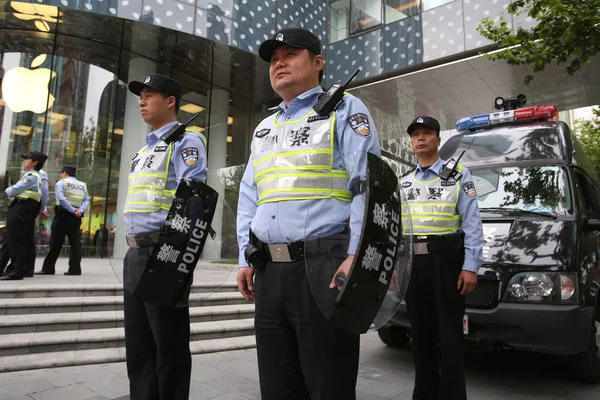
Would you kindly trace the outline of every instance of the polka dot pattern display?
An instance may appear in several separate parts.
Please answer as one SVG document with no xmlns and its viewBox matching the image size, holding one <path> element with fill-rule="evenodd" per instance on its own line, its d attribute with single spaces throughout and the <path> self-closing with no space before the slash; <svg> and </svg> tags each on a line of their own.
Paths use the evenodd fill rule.
<svg viewBox="0 0 600 400">
<path fill-rule="evenodd" d="M 464 21 L 466 45 L 467 50 L 475 49 L 492 43 L 491 41 L 483 37 L 477 32 L 476 25 L 480 20 L 486 17 L 492 18 L 495 22 L 499 21 L 501 14 L 505 17 L 512 26 L 512 17 L 507 13 L 506 9 L 511 2 L 508 0 L 488 0 L 484 2 L 477 0 L 463 0 L 464 14 Z"/>
<path fill-rule="evenodd" d="M 462 1 L 457 1 L 433 9 L 422 13 L 423 23 L 423 42 L 424 54 L 423 61 L 428 61 L 465 51 L 465 37 L 463 19 L 463 10 Z"/>
</svg>

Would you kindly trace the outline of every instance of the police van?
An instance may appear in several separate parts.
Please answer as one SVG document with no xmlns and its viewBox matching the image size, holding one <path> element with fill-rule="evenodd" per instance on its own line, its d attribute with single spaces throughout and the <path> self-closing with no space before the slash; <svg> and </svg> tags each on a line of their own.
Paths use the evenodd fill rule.
<svg viewBox="0 0 600 400">
<path fill-rule="evenodd" d="M 466 342 L 489 348 L 506 348 L 568 356 L 570 369 L 577 379 L 600 383 L 600 304 L 598 297 L 600 286 L 600 179 L 568 124 L 557 120 L 558 112 L 553 105 L 541 105 L 464 118 L 456 123 L 459 135 L 451 137 L 440 150 L 440 157 L 447 160 L 464 153 L 460 162 L 471 170 L 478 195 L 484 233 L 484 263 L 478 273 L 478 287 L 466 299 L 467 307 L 462 327 Z M 409 339 L 411 326 L 403 304 L 389 323 L 378 331 L 383 342 L 391 346 L 403 346 Z"/>
</svg>

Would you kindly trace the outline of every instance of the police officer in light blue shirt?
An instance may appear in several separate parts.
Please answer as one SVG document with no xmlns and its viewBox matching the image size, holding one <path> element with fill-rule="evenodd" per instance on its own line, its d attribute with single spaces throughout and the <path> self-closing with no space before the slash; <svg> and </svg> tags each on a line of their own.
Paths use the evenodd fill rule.
<svg viewBox="0 0 600 400">
<path fill-rule="evenodd" d="M 477 271 L 482 264 L 483 230 L 478 206 L 477 193 L 470 172 L 460 164 L 449 174 L 443 173 L 447 161 L 440 158 L 438 153 L 440 126 L 438 121 L 426 115 L 415 119 L 407 129 L 413 150 L 419 160 L 416 169 L 405 175 L 402 180 L 402 187 L 406 197 L 412 224 L 406 226 L 403 233 L 413 237 L 414 258 L 409 286 L 405 297 L 411 325 L 415 371 L 414 399 L 439 399 L 466 400 L 466 391 L 463 355 L 463 318 L 465 311 L 465 294 L 473 292 L 477 284 Z M 439 361 L 436 349 L 438 341 L 443 355 Z"/>
<path fill-rule="evenodd" d="M 26 172 L 18 182 L 5 190 L 6 195 L 13 198 L 8 210 L 7 219 L 7 242 L 3 249 L 3 254 L 6 250 L 10 254 L 11 266 L 0 279 L 1 280 L 20 280 L 27 275 L 27 257 L 28 239 L 35 227 L 35 219 L 40 211 L 41 191 L 41 178 L 39 171 L 47 158 L 45 154 L 35 151 L 23 155 L 23 167 Z"/>
<path fill-rule="evenodd" d="M 146 145 L 133 156 L 128 179 L 128 193 L 124 209 L 124 216 L 127 229 L 127 241 L 129 249 L 124 260 L 124 314 L 126 357 L 128 374 L 130 381 L 130 396 L 132 400 L 187 400 L 189 396 L 191 373 L 190 332 L 189 309 L 186 297 L 180 307 L 163 307 L 146 302 L 134 294 L 135 290 L 159 237 L 158 233 L 164 224 L 180 179 L 187 178 L 204 182 L 207 176 L 206 140 L 202 134 L 197 132 L 187 132 L 177 140 L 168 144 L 162 138 L 177 122 L 176 117 L 181 101 L 183 87 L 172 78 L 159 74 L 150 74 L 142 81 L 129 82 L 129 90 L 140 97 L 140 109 L 143 120 L 154 129 L 146 138 Z"/>
<path fill-rule="evenodd" d="M 270 77 L 273 90 L 284 99 L 255 129 L 252 140 L 252 152 L 240 185 L 237 221 L 239 256 L 238 287 L 245 299 L 255 302 L 255 323 L 261 394 L 263 400 L 300 399 L 324 400 L 337 399 L 351 400 L 356 398 L 355 389 L 358 368 L 359 336 L 333 327 L 318 308 L 308 284 L 303 256 L 303 242 L 339 233 L 349 221 L 351 237 L 346 259 L 339 268 L 347 273 L 354 257 L 360 237 L 364 207 L 364 195 L 352 195 L 352 188 L 361 179 L 360 172 L 366 170 L 366 152 L 381 155 L 376 130 L 366 106 L 354 96 L 347 94 L 334 114 L 318 116 L 312 108 L 323 91 L 320 85 L 324 63 L 319 39 L 306 29 L 289 28 L 282 30 L 261 45 L 259 52 L 262 59 L 270 63 Z M 266 265 L 249 265 L 245 251 L 255 247 L 267 256 Z M 273 245 L 283 249 L 290 255 L 284 261 L 270 251 Z"/>
</svg>

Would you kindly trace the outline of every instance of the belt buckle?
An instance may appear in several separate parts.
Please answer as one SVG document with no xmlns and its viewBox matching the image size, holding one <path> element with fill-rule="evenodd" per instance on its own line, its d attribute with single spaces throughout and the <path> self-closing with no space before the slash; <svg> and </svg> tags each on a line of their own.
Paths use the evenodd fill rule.
<svg viewBox="0 0 600 400">
<path fill-rule="evenodd" d="M 267 244 L 272 262 L 292 262 L 291 256 L 289 250 L 288 245 L 284 244 Z"/>
<path fill-rule="evenodd" d="M 426 242 L 422 242 L 424 243 L 414 243 L 414 254 L 417 255 L 425 255 L 430 254 L 429 250 L 428 249 L 428 243 Z"/>
<path fill-rule="evenodd" d="M 136 236 L 134 235 L 127 235 L 126 238 L 127 243 L 130 248 L 139 248 L 139 246 L 137 244 Z"/>
</svg>

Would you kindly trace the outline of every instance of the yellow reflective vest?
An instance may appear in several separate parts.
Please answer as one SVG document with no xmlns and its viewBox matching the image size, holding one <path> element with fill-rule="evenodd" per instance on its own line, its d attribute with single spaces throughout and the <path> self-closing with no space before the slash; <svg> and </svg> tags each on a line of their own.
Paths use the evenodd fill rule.
<svg viewBox="0 0 600 400">
<path fill-rule="evenodd" d="M 33 171 L 29 171 L 25 174 L 30 174 L 36 177 L 37 179 L 37 191 L 30 190 L 26 190 L 20 193 L 15 195 L 16 198 L 28 199 L 32 199 L 38 202 L 42 201 L 41 200 L 41 176 L 38 171 L 32 170 Z"/>
</svg>

